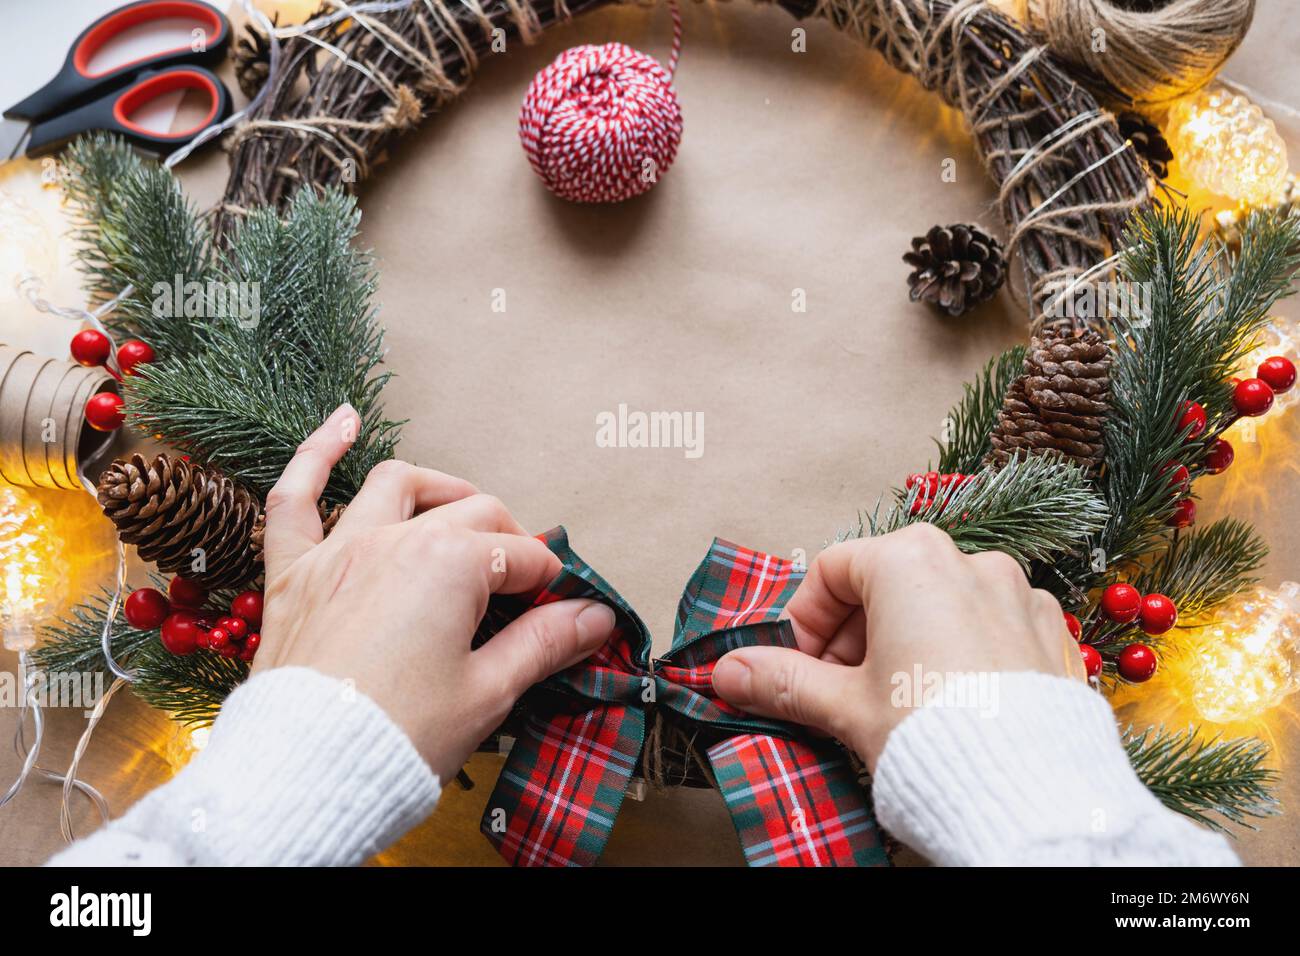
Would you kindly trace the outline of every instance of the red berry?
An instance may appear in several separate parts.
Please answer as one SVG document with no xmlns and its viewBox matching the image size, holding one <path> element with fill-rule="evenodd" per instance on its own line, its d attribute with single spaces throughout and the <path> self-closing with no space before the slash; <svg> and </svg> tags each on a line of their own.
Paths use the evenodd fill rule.
<svg viewBox="0 0 1300 956">
<path fill-rule="evenodd" d="M 203 649 L 211 649 L 208 635 L 209 630 L 200 626 L 196 642 L 198 648 Z"/>
<path fill-rule="evenodd" d="M 124 602 L 124 614 L 129 624 L 137 629 L 148 630 L 159 628 L 171 612 L 170 605 L 166 597 L 154 588 L 143 588 L 132 592 Z"/>
<path fill-rule="evenodd" d="M 134 369 L 136 365 L 154 361 L 156 356 L 153 348 L 143 341 L 136 339 L 125 341 L 119 348 L 117 354 L 118 364 L 124 374 L 135 374 Z"/>
<path fill-rule="evenodd" d="M 230 634 L 223 628 L 219 626 L 210 629 L 207 634 L 209 647 L 220 651 L 231 643 Z"/>
<path fill-rule="evenodd" d="M 1266 359 L 1258 366 L 1257 373 L 1258 378 L 1268 385 L 1276 393 L 1282 393 L 1288 390 L 1295 384 L 1297 376 L 1296 365 L 1289 359 L 1282 356 L 1274 356 Z"/>
<path fill-rule="evenodd" d="M 1106 587 L 1101 599 L 1101 608 L 1106 617 L 1117 623 L 1129 623 L 1137 619 L 1141 608 L 1142 598 L 1137 589 L 1128 584 L 1116 583 Z"/>
<path fill-rule="evenodd" d="M 1077 617 L 1070 612 L 1063 612 L 1065 623 L 1072 638 L 1077 641 L 1081 640 L 1082 632 L 1081 623 Z"/>
<path fill-rule="evenodd" d="M 1234 460 L 1235 454 L 1231 443 L 1226 439 L 1218 438 L 1211 445 L 1205 457 L 1204 462 L 1207 473 L 1217 475 L 1227 470 Z"/>
<path fill-rule="evenodd" d="M 1153 636 L 1165 633 L 1176 624 L 1178 616 L 1176 606 L 1168 597 L 1162 594 L 1154 593 L 1143 597 L 1141 601 L 1139 625 L 1144 632 Z"/>
<path fill-rule="evenodd" d="M 241 653 L 241 649 L 239 645 L 233 642 L 228 642 L 224 645 L 216 650 L 221 656 L 229 658 L 237 657 Z"/>
<path fill-rule="evenodd" d="M 86 402 L 84 413 L 87 423 L 96 430 L 104 432 L 114 431 L 124 423 L 125 419 L 123 410 L 124 402 L 120 395 L 110 391 L 102 391 L 91 396 Z"/>
<path fill-rule="evenodd" d="M 1195 502 L 1191 497 L 1181 499 L 1176 503 L 1174 513 L 1168 521 L 1169 525 L 1178 528 L 1185 528 L 1190 526 L 1195 522 L 1196 508 Z"/>
<path fill-rule="evenodd" d="M 923 511 L 929 509 L 933 503 L 933 498 L 924 494 L 920 494 L 912 503 L 910 510 L 910 515 L 918 515 Z"/>
<path fill-rule="evenodd" d="M 248 654 L 250 659 L 260 646 L 260 633 L 254 632 L 248 635 L 244 642 L 244 651 Z"/>
<path fill-rule="evenodd" d="M 201 629 L 196 615 L 191 611 L 179 610 L 173 612 L 163 621 L 160 632 L 161 643 L 170 653 L 180 656 L 191 654 L 196 650 Z"/>
<path fill-rule="evenodd" d="M 1205 431 L 1207 424 L 1207 416 L 1204 408 L 1199 403 L 1189 400 L 1182 403 L 1180 407 L 1180 416 L 1178 420 L 1178 425 L 1180 432 L 1187 430 L 1190 425 L 1190 430 L 1185 437 L 1190 440 L 1198 437 Z"/>
<path fill-rule="evenodd" d="M 238 617 L 228 616 L 222 618 L 217 622 L 217 626 L 227 632 L 231 638 L 238 641 L 243 639 L 248 632 L 248 624 L 242 619 Z"/>
<path fill-rule="evenodd" d="M 1095 677 L 1102 671 L 1103 661 L 1101 655 L 1092 645 L 1086 644 L 1080 644 L 1079 648 L 1088 678 Z"/>
<path fill-rule="evenodd" d="M 172 578 L 168 590 L 172 603 L 180 607 L 191 608 L 199 608 L 207 597 L 207 590 L 190 579 L 178 575 Z"/>
<path fill-rule="evenodd" d="M 1128 681 L 1135 683 L 1141 683 L 1147 681 L 1155 674 L 1158 662 L 1155 652 L 1147 645 L 1134 643 L 1127 646 L 1121 651 L 1118 658 L 1117 667 L 1121 677 Z"/>
<path fill-rule="evenodd" d="M 263 613 L 263 593 L 255 590 L 249 590 L 241 593 L 234 598 L 230 607 L 230 613 L 234 616 L 240 618 L 253 628 L 261 627 Z"/>
<path fill-rule="evenodd" d="M 72 339 L 70 345 L 70 350 L 73 360 L 79 364 L 88 367 L 102 366 L 107 360 L 111 352 L 111 343 L 108 337 L 98 330 L 88 329 L 76 334 Z"/>
<path fill-rule="evenodd" d="M 1238 413 L 1243 416 L 1256 417 L 1263 415 L 1271 408 L 1274 400 L 1274 391 L 1266 382 L 1258 378 L 1250 378 L 1236 383 L 1233 394 L 1233 403 Z"/>
<path fill-rule="evenodd" d="M 1176 495 L 1180 496 L 1186 493 L 1190 487 L 1190 474 L 1186 466 L 1176 462 L 1170 461 L 1161 470 L 1161 474 L 1168 474 L 1168 480 Z"/>
</svg>

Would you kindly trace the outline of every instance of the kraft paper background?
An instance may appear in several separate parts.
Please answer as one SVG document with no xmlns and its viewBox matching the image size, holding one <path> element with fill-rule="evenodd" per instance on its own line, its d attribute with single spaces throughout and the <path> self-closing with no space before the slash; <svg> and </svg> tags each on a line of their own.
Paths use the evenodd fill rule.
<svg viewBox="0 0 1300 956">
<path fill-rule="evenodd" d="M 465 477 L 503 498 L 530 531 L 565 523 L 575 548 L 633 603 L 666 649 L 679 592 L 715 534 L 787 557 L 800 548 L 811 556 L 883 492 L 932 460 L 942 417 L 983 362 L 1024 335 L 1022 299 L 1010 292 L 965 319 L 944 318 L 907 301 L 902 255 L 911 237 L 937 222 L 980 221 L 1002 232 L 991 189 L 956 116 L 931 95 L 822 23 L 808 23 L 808 53 L 790 52 L 791 18 L 781 10 L 736 3 L 685 9 L 685 47 L 677 79 L 686 130 L 677 163 L 649 195 L 615 208 L 570 206 L 546 194 L 524 160 L 514 129 L 519 101 L 532 75 L 568 45 L 617 39 L 665 59 L 671 30 L 664 9 L 604 11 L 552 32 L 538 46 L 489 60 L 468 95 L 397 146 L 391 161 L 362 191 L 364 241 L 378 253 L 382 311 L 395 378 L 385 393 L 392 417 L 409 419 L 399 451 L 406 458 Z M 1228 477 L 1199 483 L 1204 520 L 1231 511 L 1258 524 L 1272 545 L 1267 582 L 1300 577 L 1295 466 L 1300 412 L 1267 424 Z M 675 791 L 625 803 L 605 863 L 739 864 L 742 858 L 727 815 L 714 791 Z M 114 701 L 82 768 L 119 813 L 167 775 L 158 750 L 167 730 L 162 718 L 123 694 Z M 478 755 L 468 769 L 479 785 L 467 793 L 451 785 L 432 819 L 379 859 L 388 863 L 499 864 L 476 825 L 501 760 Z M 1230 75 L 1284 101 L 1300 84 L 1294 53 L 1300 35 L 1284 4 L 1263 2 L 1246 44 L 1229 66 Z M 596 415 L 623 403 L 632 409 L 704 413 L 704 454 L 692 461 L 679 449 L 596 448 Z M 0 817 L 0 862 L 38 862 L 59 847 L 56 787 L 35 784 Z M 1244 834 L 1237 846 L 1247 863 L 1297 863 L 1300 817 L 1292 813 Z M 1300 777 L 1287 765 L 1300 751 L 1300 728 L 1283 712 L 1264 728 L 1283 752 L 1283 801 L 1300 808 Z M 182 179 L 201 205 L 216 200 L 226 171 L 221 157 L 212 154 L 185 169 Z M 82 725 L 79 714 L 59 713 L 51 721 L 49 752 L 63 760 Z M 1144 705 L 1121 704 L 1125 717 L 1165 716 L 1150 697 Z M 957 182 L 940 182 L 940 165 L 955 158 Z M 806 293 L 807 312 L 791 311 L 794 290 Z M 17 765 L 5 747 L 0 766 L 6 777 Z M 497 290 L 505 292 L 506 312 L 491 309 Z M 93 826 L 91 812 L 77 804 L 82 828 Z M 2 714 L 0 738 L 7 738 L 13 718 Z"/>
</svg>

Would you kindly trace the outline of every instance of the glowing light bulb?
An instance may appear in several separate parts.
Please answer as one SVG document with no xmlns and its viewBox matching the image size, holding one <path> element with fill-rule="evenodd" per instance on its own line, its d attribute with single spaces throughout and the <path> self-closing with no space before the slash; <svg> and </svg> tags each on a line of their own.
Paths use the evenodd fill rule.
<svg viewBox="0 0 1300 956">
<path fill-rule="evenodd" d="M 57 261 L 57 239 L 44 220 L 24 203 L 0 189 L 0 303 L 8 304 L 19 301 L 18 282 L 29 274 L 46 279 L 55 272 Z"/>
<path fill-rule="evenodd" d="M 1179 684 L 1184 695 L 1206 721 L 1230 723 L 1258 718 L 1300 687 L 1300 584 L 1286 581 L 1276 592 L 1260 586 L 1241 593 L 1216 611 L 1211 623 L 1195 631 L 1183 657 Z"/>
<path fill-rule="evenodd" d="M 1221 87 L 1212 87 L 1184 100 L 1171 109 L 1166 129 L 1166 137 L 1181 167 L 1191 179 L 1210 192 L 1250 205 L 1264 205 L 1278 200 L 1284 190 L 1288 172 L 1286 145 L 1275 126 L 1254 103 Z"/>
<path fill-rule="evenodd" d="M 64 539 L 54 529 L 38 500 L 25 489 L 4 485 L 0 489 L 0 633 L 5 647 L 11 650 L 28 650 L 36 644 L 34 629 L 59 602 L 66 568 Z"/>
<path fill-rule="evenodd" d="M 176 725 L 173 733 L 165 745 L 163 755 L 173 773 L 177 773 L 186 766 L 193 757 L 207 746 L 210 730 L 209 726 L 195 727 Z"/>
</svg>

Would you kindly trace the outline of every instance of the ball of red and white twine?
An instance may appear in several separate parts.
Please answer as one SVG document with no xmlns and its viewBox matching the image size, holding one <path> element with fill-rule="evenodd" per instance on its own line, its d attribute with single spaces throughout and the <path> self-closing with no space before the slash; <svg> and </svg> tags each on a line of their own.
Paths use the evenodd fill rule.
<svg viewBox="0 0 1300 956">
<path fill-rule="evenodd" d="M 577 46 L 566 51 L 532 80 L 522 105 L 519 122 L 520 140 L 534 170 L 553 193 L 576 203 L 617 202 L 646 192 L 672 164 L 680 142 L 682 119 L 677 97 L 671 85 L 680 55 L 682 28 L 677 3 L 668 3 L 673 21 L 673 44 L 667 69 L 654 59 L 622 43 Z"/>
</svg>

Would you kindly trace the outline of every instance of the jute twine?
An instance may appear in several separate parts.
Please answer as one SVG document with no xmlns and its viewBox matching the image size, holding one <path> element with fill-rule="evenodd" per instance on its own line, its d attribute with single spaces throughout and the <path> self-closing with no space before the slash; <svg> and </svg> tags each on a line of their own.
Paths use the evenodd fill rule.
<svg viewBox="0 0 1300 956">
<path fill-rule="evenodd" d="M 1208 84 L 1244 38 L 1253 18 L 1255 0 L 1037 0 L 1015 0 L 1021 20 L 1033 37 L 1047 44 L 1056 56 L 1102 79 L 1112 92 L 1109 98 L 1122 100 L 1141 109 L 1157 109 Z"/>
</svg>

